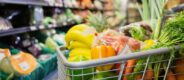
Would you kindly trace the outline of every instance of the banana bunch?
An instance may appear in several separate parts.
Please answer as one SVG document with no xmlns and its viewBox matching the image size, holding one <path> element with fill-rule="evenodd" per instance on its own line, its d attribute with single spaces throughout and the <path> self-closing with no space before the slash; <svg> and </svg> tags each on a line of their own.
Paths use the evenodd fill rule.
<svg viewBox="0 0 184 80">
<path fill-rule="evenodd" d="M 93 27 L 89 27 L 89 26 L 84 24 L 80 24 L 78 25 L 77 25 L 71 28 L 67 33 L 65 37 L 66 45 L 66 46 L 68 49 L 81 48 L 91 48 L 92 45 L 94 40 L 96 31 Z"/>
<path fill-rule="evenodd" d="M 71 50 L 69 54 L 68 61 L 71 62 L 78 62 L 91 60 L 91 47 L 94 41 L 95 37 L 96 30 L 92 27 L 88 27 L 90 26 L 84 24 L 80 24 L 80 25 L 73 26 L 66 34 L 65 37 L 66 47 Z M 68 70 L 70 71 L 68 71 L 70 75 L 81 75 L 81 72 L 84 72 L 84 74 L 91 73 L 92 73 L 93 68 L 87 68 L 82 70 L 75 70 L 75 72 Z M 71 78 L 74 80 L 80 80 L 82 79 L 87 80 L 91 78 L 93 76 L 91 75 L 86 75 L 82 76 L 76 76 Z"/>
</svg>

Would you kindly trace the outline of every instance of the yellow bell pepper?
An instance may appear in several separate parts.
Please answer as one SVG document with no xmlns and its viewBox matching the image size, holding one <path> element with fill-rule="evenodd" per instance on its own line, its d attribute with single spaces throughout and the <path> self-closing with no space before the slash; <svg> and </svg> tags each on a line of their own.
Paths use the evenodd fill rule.
<svg viewBox="0 0 184 80">
<path fill-rule="evenodd" d="M 72 61 L 76 58 L 74 57 L 81 56 L 85 57 L 89 60 L 91 60 L 91 50 L 87 48 L 75 48 L 74 50 L 73 48 L 69 54 L 69 55 L 68 61 Z"/>
<path fill-rule="evenodd" d="M 91 50 L 87 48 L 74 48 L 76 49 L 72 49 L 69 55 L 68 61 L 71 62 L 78 62 L 91 60 Z M 70 70 L 70 68 L 67 72 L 71 75 L 80 75 L 78 76 L 74 76 L 70 77 L 73 79 L 71 80 L 86 80 L 90 79 L 93 75 L 92 74 L 88 75 L 82 75 L 84 74 L 93 73 L 93 70 L 95 69 L 91 68 L 85 68 L 83 69 L 75 69 L 77 70 L 74 69 Z"/>
<path fill-rule="evenodd" d="M 143 50 L 145 50 L 153 46 L 155 42 L 154 40 L 150 39 L 151 40 L 146 40 L 144 41 L 145 45 L 143 46 Z"/>
<path fill-rule="evenodd" d="M 116 55 L 114 48 L 111 47 L 111 46 L 99 45 L 101 46 L 97 46 L 93 48 L 92 49 L 91 56 L 92 54 L 91 58 L 92 56 L 92 59 L 99 59 L 104 58 L 111 57 Z M 109 65 L 101 66 L 96 67 L 96 70 L 99 71 L 106 71 L 111 69 L 114 65 L 112 64 Z"/>
</svg>

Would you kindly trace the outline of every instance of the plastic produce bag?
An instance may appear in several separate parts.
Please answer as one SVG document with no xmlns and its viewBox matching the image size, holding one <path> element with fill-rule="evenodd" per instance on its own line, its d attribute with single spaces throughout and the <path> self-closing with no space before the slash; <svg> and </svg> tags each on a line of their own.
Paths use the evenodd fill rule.
<svg viewBox="0 0 184 80">
<path fill-rule="evenodd" d="M 132 38 L 125 36 L 124 35 L 117 32 L 118 31 L 110 30 L 106 30 L 106 31 L 98 35 L 97 36 L 94 43 L 94 46 L 97 45 L 101 44 L 108 45 L 112 46 L 116 51 L 116 53 L 118 53 L 124 48 L 127 43 L 132 50 L 135 48 L 136 50 L 138 46 L 139 48 L 140 46 L 140 42 Z"/>
<path fill-rule="evenodd" d="M 10 22 L 7 20 L 0 17 L 0 31 L 7 30 L 13 28 Z"/>
</svg>

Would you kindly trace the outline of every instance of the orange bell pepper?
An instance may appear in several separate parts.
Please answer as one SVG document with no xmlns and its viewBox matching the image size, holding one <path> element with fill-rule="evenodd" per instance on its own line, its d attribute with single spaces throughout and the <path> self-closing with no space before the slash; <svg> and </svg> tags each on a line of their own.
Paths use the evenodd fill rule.
<svg viewBox="0 0 184 80">
<path fill-rule="evenodd" d="M 96 59 L 106 58 L 109 57 L 117 55 L 116 54 L 114 48 L 111 47 L 113 46 L 109 46 L 102 45 L 98 46 L 95 46 L 93 49 L 92 47 L 91 56 L 93 60 Z M 111 69 L 114 65 L 112 64 L 109 65 L 101 66 L 96 67 L 97 70 L 100 71 L 106 71 Z"/>
</svg>

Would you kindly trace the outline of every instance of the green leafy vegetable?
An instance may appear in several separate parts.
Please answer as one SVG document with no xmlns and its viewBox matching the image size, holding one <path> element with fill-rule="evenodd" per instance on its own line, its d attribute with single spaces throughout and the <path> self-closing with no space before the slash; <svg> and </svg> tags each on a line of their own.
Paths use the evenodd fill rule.
<svg viewBox="0 0 184 80">
<path fill-rule="evenodd" d="M 129 30 L 129 31 L 132 37 L 138 40 L 139 40 L 143 41 L 146 33 L 145 29 L 141 27 L 137 26 L 133 27 Z"/>
<path fill-rule="evenodd" d="M 163 54 L 159 55 L 155 55 L 150 57 L 150 62 L 160 61 L 168 59 L 170 56 L 172 59 L 175 58 L 175 50 L 172 46 L 179 44 L 182 44 L 184 41 L 184 12 L 179 12 L 181 13 L 176 14 L 176 16 L 167 20 L 166 23 L 161 30 L 161 32 L 158 37 L 157 39 L 157 43 L 155 44 L 151 47 L 148 49 L 154 49 L 164 47 L 171 47 L 171 49 L 172 51 L 166 55 Z M 164 63 L 155 63 L 157 64 L 152 64 L 149 66 L 153 66 L 154 72 L 154 80 L 158 80 L 159 75 L 160 73 L 160 69 L 161 65 L 166 66 L 168 65 Z M 137 66 L 134 68 L 134 72 L 136 72 L 144 70 L 144 67 Z M 136 65 L 138 65 L 142 63 L 142 64 L 146 62 L 146 58 L 144 59 L 140 59 Z"/>
<path fill-rule="evenodd" d="M 158 40 L 158 43 L 151 48 L 157 48 L 164 47 L 173 46 L 178 44 L 184 42 L 184 12 L 180 12 L 182 13 L 178 13 L 176 16 L 176 17 L 173 18 L 168 20 L 161 31 L 160 35 L 157 40 Z M 154 68 L 155 78 L 156 80 L 158 79 L 160 67 L 161 63 L 157 64 L 154 64 Z M 154 56 L 150 58 L 152 58 L 151 61 L 155 61 L 155 60 L 159 61 L 167 59 L 167 57 L 166 56 L 162 54 L 163 55 Z M 168 55 L 171 56 L 174 58 L 174 54 L 172 52 Z"/>
<path fill-rule="evenodd" d="M 153 31 L 154 31 L 153 37 L 154 39 L 158 38 L 158 37 L 160 33 L 160 20 L 163 15 L 164 9 L 164 7 L 168 0 L 142 0 L 143 4 L 141 8 L 138 3 L 137 5 L 138 9 L 143 21 L 150 21 L 151 26 Z"/>
</svg>

